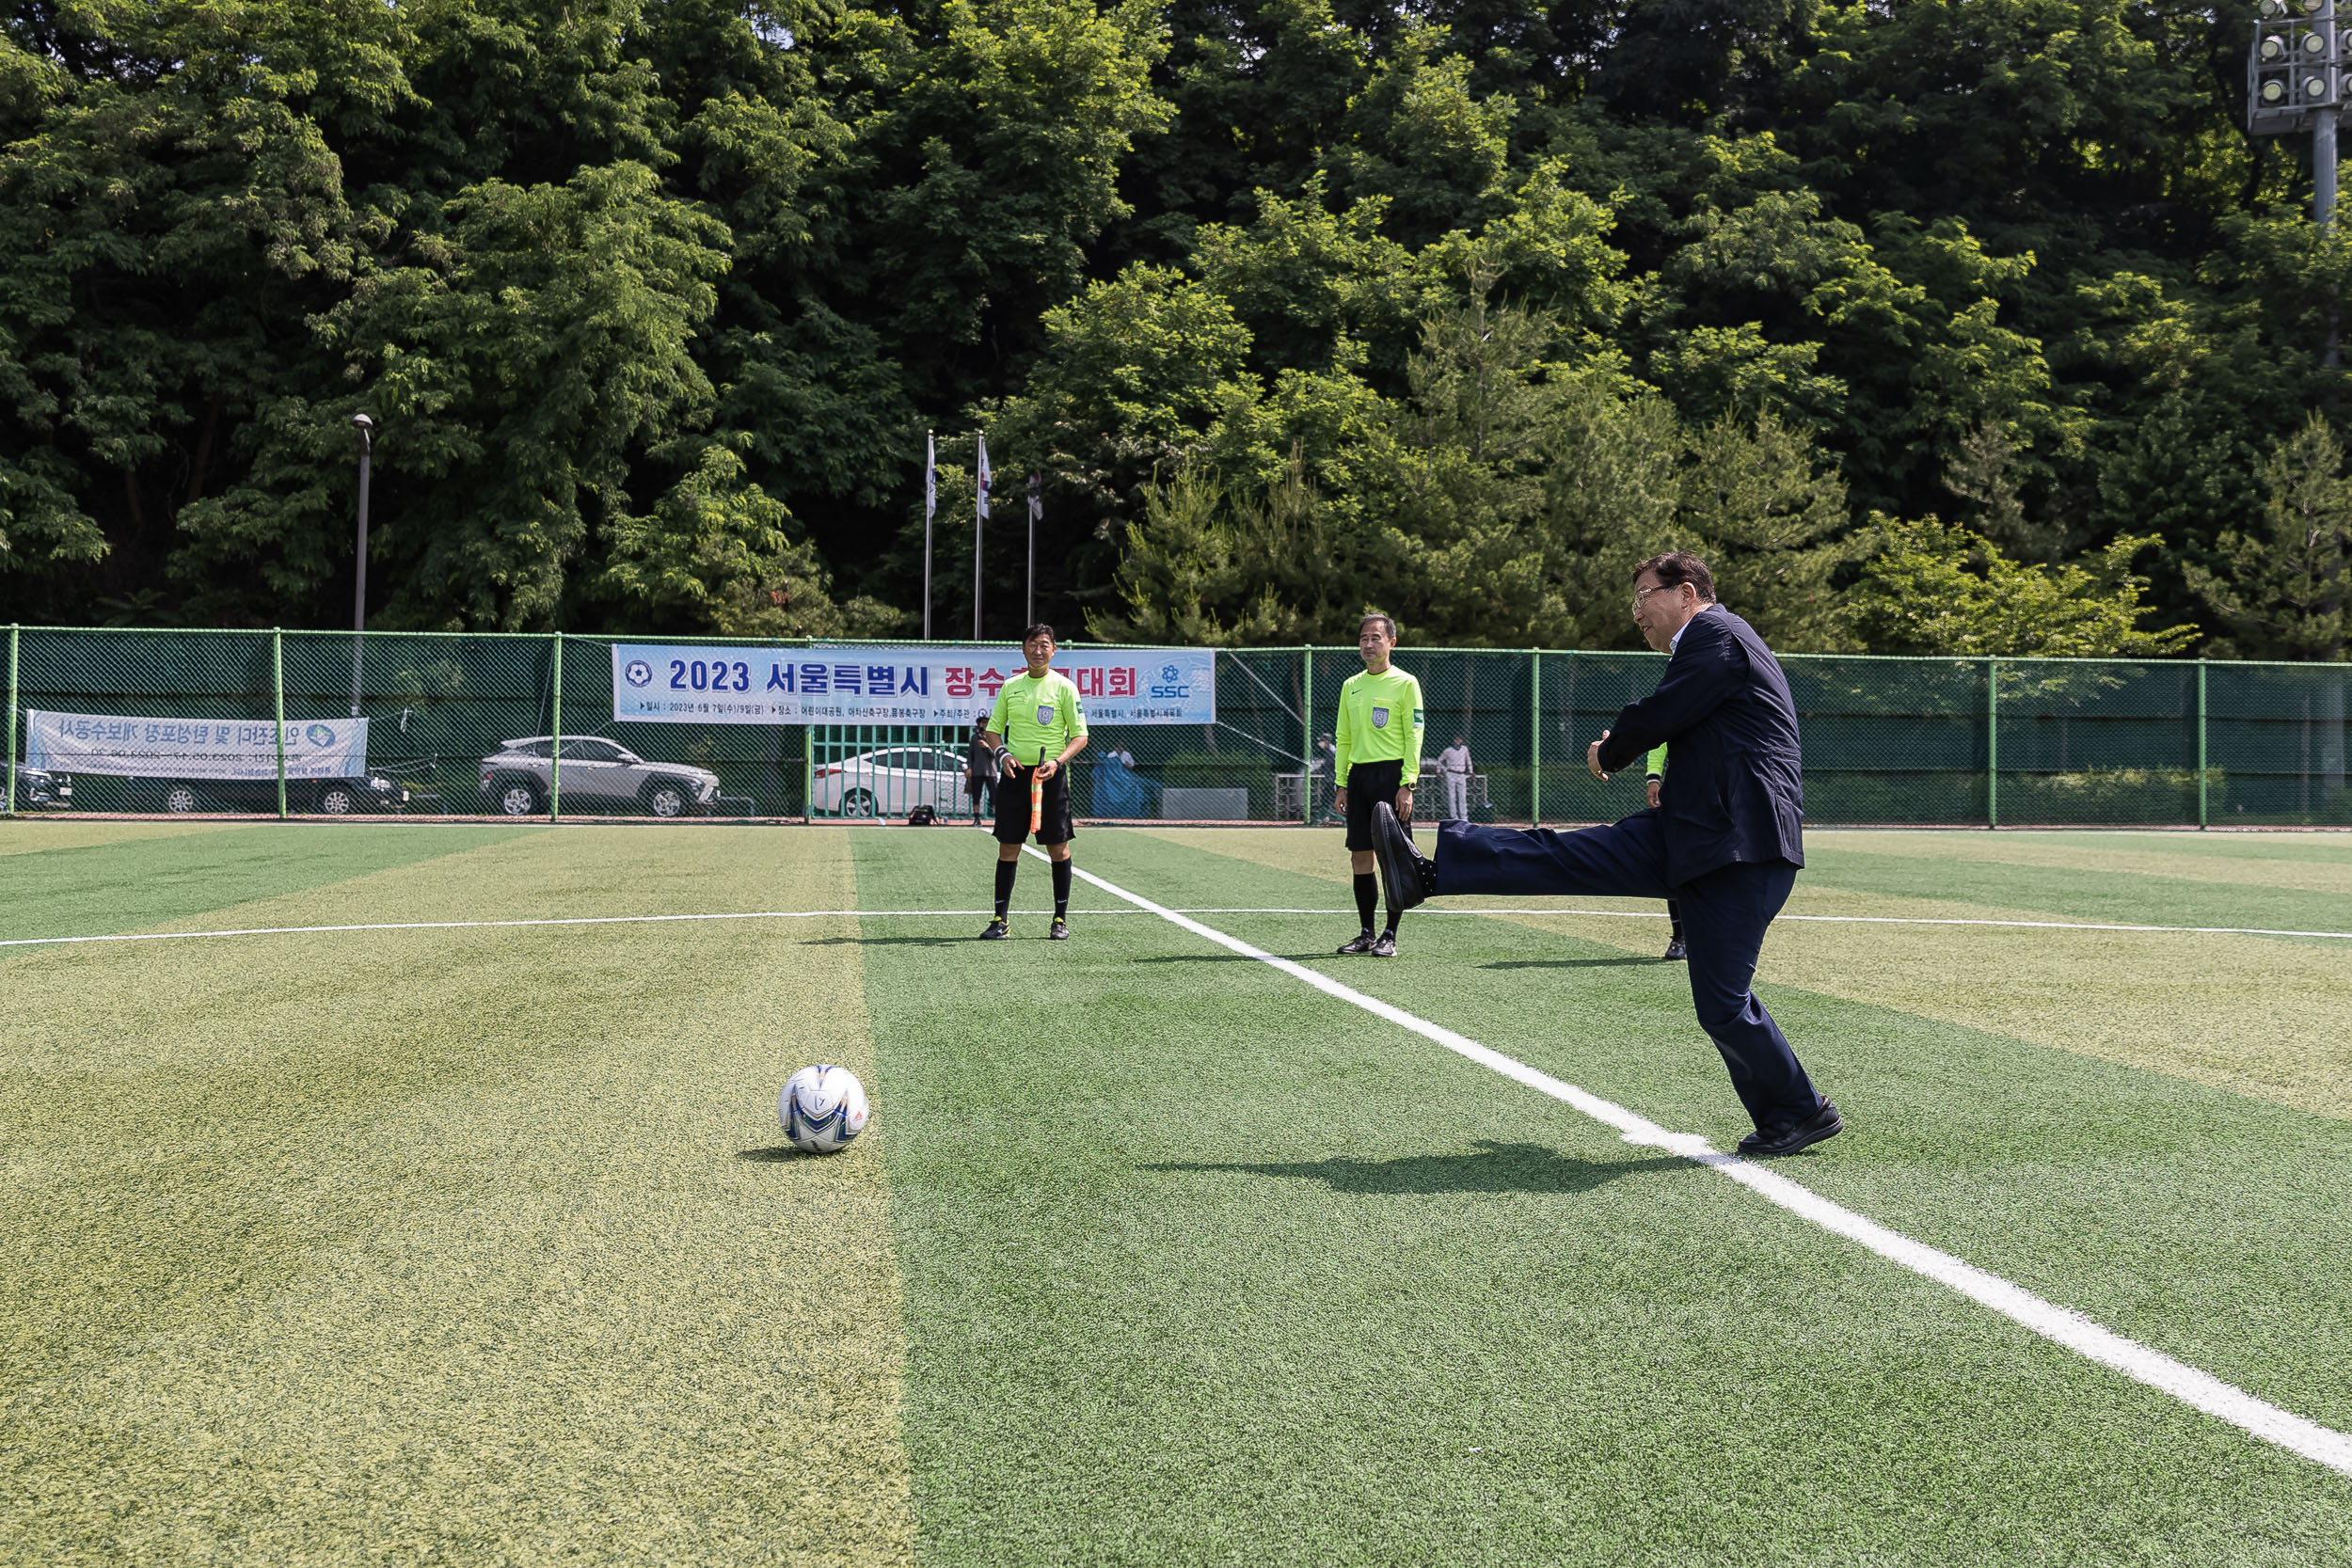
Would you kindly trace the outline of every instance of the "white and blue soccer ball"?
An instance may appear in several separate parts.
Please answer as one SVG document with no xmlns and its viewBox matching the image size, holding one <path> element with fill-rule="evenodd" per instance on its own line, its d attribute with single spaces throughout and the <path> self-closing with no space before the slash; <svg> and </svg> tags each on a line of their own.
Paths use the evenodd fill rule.
<svg viewBox="0 0 2352 1568">
<path fill-rule="evenodd" d="M 842 1150 L 862 1132 L 870 1116 L 866 1096 L 858 1079 L 848 1069 L 824 1063 L 801 1069 L 786 1083 L 779 1100 L 779 1117 L 787 1139 L 805 1153 L 829 1154 Z"/>
</svg>

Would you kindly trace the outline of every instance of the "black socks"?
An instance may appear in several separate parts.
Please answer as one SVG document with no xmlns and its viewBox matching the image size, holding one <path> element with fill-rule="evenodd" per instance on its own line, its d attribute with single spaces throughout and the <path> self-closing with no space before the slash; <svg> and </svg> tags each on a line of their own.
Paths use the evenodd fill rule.
<svg viewBox="0 0 2352 1568">
<path fill-rule="evenodd" d="M 1009 901 L 1015 883 L 1019 861 L 998 861 L 995 876 L 994 914 L 999 919 L 1007 918 Z M 1056 918 L 1066 917 L 1073 879 L 1073 863 L 1067 859 L 1051 863 Z"/>
<path fill-rule="evenodd" d="M 1375 911 L 1378 895 L 1377 877 L 1373 874 L 1358 874 L 1353 879 L 1353 886 L 1361 929 L 1370 933 L 1374 928 Z"/>
</svg>

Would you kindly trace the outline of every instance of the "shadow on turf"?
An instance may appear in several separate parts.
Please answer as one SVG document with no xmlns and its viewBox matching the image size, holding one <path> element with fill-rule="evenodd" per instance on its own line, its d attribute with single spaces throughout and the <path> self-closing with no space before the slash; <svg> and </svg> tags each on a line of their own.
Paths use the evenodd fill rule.
<svg viewBox="0 0 2352 1568">
<path fill-rule="evenodd" d="M 807 1152 L 787 1145 L 739 1150 L 736 1156 L 739 1160 L 755 1163 L 781 1163 L 825 1158 L 821 1155 Z"/>
<path fill-rule="evenodd" d="M 1621 957 L 1554 959 L 1502 960 L 1483 964 L 1482 968 L 1492 970 L 1511 970 L 1659 965 L 1666 960 L 1639 955 L 1629 955 Z"/>
<path fill-rule="evenodd" d="M 808 941 L 807 945 L 912 945 L 931 946 L 962 944 L 974 939 L 961 936 L 908 936 L 865 937 L 835 936 Z"/>
<path fill-rule="evenodd" d="M 1336 1191 L 1372 1195 L 1529 1192 L 1575 1193 L 1588 1191 L 1624 1176 L 1684 1166 L 1679 1157 L 1661 1156 L 1608 1162 L 1581 1160 L 1539 1145 L 1478 1141 L 1476 1153 L 1406 1156 L 1380 1162 L 1341 1158 L 1311 1163 L 1162 1163 L 1140 1167 L 1153 1171 L 1233 1172 L 1321 1180 Z"/>
</svg>

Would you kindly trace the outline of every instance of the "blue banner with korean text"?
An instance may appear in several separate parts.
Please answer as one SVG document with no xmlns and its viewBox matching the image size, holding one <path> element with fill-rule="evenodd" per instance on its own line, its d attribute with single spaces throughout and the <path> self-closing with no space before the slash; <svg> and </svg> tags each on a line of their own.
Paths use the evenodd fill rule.
<svg viewBox="0 0 2352 1568">
<path fill-rule="evenodd" d="M 963 726 L 987 713 L 1002 686 L 1025 669 L 1019 652 L 844 645 L 790 650 L 625 643 L 612 645 L 614 720 L 636 722 L 779 724 L 907 723 Z M 1089 725 L 1210 724 L 1216 718 L 1216 658 L 1210 649 L 1059 650 L 1053 667 L 1076 684 Z"/>
</svg>

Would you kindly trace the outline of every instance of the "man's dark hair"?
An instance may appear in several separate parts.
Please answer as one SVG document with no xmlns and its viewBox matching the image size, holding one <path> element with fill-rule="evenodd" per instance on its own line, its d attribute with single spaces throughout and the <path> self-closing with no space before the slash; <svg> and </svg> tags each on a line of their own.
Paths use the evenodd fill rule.
<svg viewBox="0 0 2352 1568">
<path fill-rule="evenodd" d="M 1671 589 L 1687 583 L 1694 587 L 1702 602 L 1712 603 L 1716 601 L 1716 590 L 1709 568 L 1698 556 L 1685 551 L 1673 551 L 1645 560 L 1636 567 L 1633 575 L 1636 581 L 1645 573 L 1655 574 L 1661 587 Z"/>
<path fill-rule="evenodd" d="M 1384 612 L 1373 612 L 1363 616 L 1359 622 L 1359 633 L 1360 638 L 1362 628 L 1375 622 L 1383 623 L 1387 629 L 1387 636 L 1391 642 L 1398 641 L 1400 634 L 1393 617 Z"/>
<path fill-rule="evenodd" d="M 1053 640 L 1058 644 L 1058 639 L 1051 626 L 1044 623 L 1039 623 L 1030 626 L 1023 631 L 1021 641 L 1024 645 L 1041 635 Z"/>
</svg>

